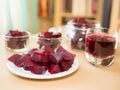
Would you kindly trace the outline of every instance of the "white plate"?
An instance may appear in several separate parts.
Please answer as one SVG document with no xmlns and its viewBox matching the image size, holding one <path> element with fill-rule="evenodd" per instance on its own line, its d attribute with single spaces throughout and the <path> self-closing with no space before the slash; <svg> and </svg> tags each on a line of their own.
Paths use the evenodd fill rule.
<svg viewBox="0 0 120 90">
<path fill-rule="evenodd" d="M 70 74 L 74 72 L 78 69 L 79 65 L 79 64 L 78 60 L 75 59 L 73 64 L 71 68 L 69 70 L 62 72 L 54 74 L 49 74 L 51 73 L 47 72 L 46 73 L 41 75 L 37 74 L 34 74 L 29 71 L 27 71 L 22 68 L 20 68 L 14 65 L 12 62 L 8 61 L 7 62 L 7 68 L 13 73 L 17 75 L 25 78 L 36 79 L 50 79 L 62 77 Z"/>
</svg>

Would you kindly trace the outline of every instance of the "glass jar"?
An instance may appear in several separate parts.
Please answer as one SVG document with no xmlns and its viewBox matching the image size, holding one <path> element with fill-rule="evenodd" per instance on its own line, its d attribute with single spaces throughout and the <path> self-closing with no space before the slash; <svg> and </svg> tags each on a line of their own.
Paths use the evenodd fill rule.
<svg viewBox="0 0 120 90">
<path fill-rule="evenodd" d="M 16 30 L 11 30 L 4 36 L 5 40 L 5 45 L 7 49 L 8 50 L 16 52 L 22 52 L 28 50 L 29 44 L 29 39 L 30 33 L 29 32 L 25 32 Z"/>
<path fill-rule="evenodd" d="M 67 38 L 69 38 L 71 47 L 73 49 L 79 49 L 82 50 L 80 49 L 84 50 L 85 48 L 85 38 L 86 32 L 88 28 L 95 28 L 100 27 L 100 24 L 95 20 L 89 20 L 78 18 L 71 20 L 67 23 L 66 28 Z"/>
<path fill-rule="evenodd" d="M 62 38 L 61 33 L 45 32 L 41 32 L 43 33 L 39 33 L 37 36 L 37 40 L 38 48 L 40 49 L 45 46 L 49 46 L 50 47 L 54 50 L 55 50 L 60 46 Z"/>
</svg>

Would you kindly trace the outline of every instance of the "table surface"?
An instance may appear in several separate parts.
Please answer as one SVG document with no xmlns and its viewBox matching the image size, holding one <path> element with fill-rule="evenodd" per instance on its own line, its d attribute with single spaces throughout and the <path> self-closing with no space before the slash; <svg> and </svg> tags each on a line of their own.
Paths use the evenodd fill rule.
<svg viewBox="0 0 120 90">
<path fill-rule="evenodd" d="M 40 80 L 28 79 L 17 76 L 10 72 L 6 66 L 7 58 L 14 54 L 15 53 L 6 50 L 4 44 L 4 40 L 1 38 L 0 37 L 0 42 L 3 42 L 3 43 L 0 44 L 0 90 L 89 90 L 120 90 L 120 47 L 117 48 L 114 60 L 115 60 L 113 64 L 111 66 L 103 67 L 96 67 L 87 62 L 86 58 L 85 57 L 84 51 L 80 50 L 73 50 L 71 49 L 67 40 L 62 40 L 62 46 L 66 49 L 75 54 L 76 54 L 77 59 L 79 62 L 79 66 L 78 70 L 74 73 L 70 75 L 61 78 L 46 80 Z M 30 49 L 36 47 L 36 40 L 33 34 L 30 38 Z"/>
</svg>

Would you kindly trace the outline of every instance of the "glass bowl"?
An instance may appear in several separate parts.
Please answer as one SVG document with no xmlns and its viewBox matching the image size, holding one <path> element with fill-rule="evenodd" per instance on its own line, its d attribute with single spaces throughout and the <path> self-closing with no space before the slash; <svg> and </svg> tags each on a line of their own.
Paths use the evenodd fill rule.
<svg viewBox="0 0 120 90">
<path fill-rule="evenodd" d="M 40 37 L 38 33 L 37 38 L 37 42 L 39 50 L 40 49 L 45 46 L 49 46 L 50 47 L 54 50 L 60 46 L 62 38 L 61 36 L 59 37 Z"/>
<path fill-rule="evenodd" d="M 9 32 L 4 36 L 6 49 L 10 51 L 18 52 L 22 52 L 28 50 L 29 46 L 29 40 L 30 32 L 17 31 L 19 32 L 23 32 L 24 34 L 25 35 L 14 36 L 16 35 L 12 36 L 11 36 Z M 13 32 L 14 32 L 14 31 L 13 30 Z"/>
</svg>

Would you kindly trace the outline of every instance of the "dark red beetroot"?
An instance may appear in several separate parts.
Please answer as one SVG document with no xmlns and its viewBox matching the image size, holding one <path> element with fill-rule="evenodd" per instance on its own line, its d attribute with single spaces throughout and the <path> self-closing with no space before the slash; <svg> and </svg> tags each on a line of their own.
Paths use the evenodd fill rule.
<svg viewBox="0 0 120 90">
<path fill-rule="evenodd" d="M 48 70 L 48 72 L 52 74 L 57 73 L 59 72 L 68 70 L 72 66 L 74 59 L 75 55 L 73 54 L 72 54 L 60 46 L 56 51 L 57 52 L 52 51 L 54 50 L 50 48 L 51 47 L 46 46 L 40 50 L 33 49 L 31 50 L 26 54 L 21 55 L 17 54 L 14 55 L 8 58 L 9 61 L 13 62 L 16 66 L 21 67 L 25 68 L 24 69 L 24 70 L 28 70 L 32 72 L 33 73 L 37 74 L 41 74 L 45 73 L 46 70 Z"/>
<path fill-rule="evenodd" d="M 30 56 L 27 54 L 26 54 L 24 55 L 19 59 L 23 60 L 22 66 L 30 67 L 31 66 L 37 65 L 38 64 L 32 61 Z"/>
<path fill-rule="evenodd" d="M 9 61 L 14 62 L 20 59 L 21 57 L 21 55 L 17 54 L 15 54 L 8 58 Z"/>
<path fill-rule="evenodd" d="M 42 32 L 42 33 L 38 35 L 38 37 L 43 38 L 52 38 L 52 34 L 54 33 L 51 32 Z"/>
<path fill-rule="evenodd" d="M 20 49 L 25 48 L 26 44 L 27 44 L 27 40 L 29 37 L 27 32 L 25 32 L 17 30 L 10 30 L 6 35 L 5 37 L 6 41 L 7 48 L 8 47 L 11 49 Z M 20 37 L 23 36 L 25 37 Z M 16 39 L 16 37 L 17 37 L 17 38 Z"/>
<path fill-rule="evenodd" d="M 40 51 L 39 50 L 35 51 L 31 56 L 31 59 L 35 62 L 48 62 L 48 57 L 47 53 L 43 52 L 45 51 Z"/>
<path fill-rule="evenodd" d="M 63 52 L 57 52 L 50 55 L 52 56 L 50 58 L 51 62 L 56 64 L 60 63 L 63 59 Z"/>
<path fill-rule="evenodd" d="M 28 69 L 33 73 L 38 74 L 44 74 L 46 71 L 46 67 L 44 66 L 32 66 Z"/>
<path fill-rule="evenodd" d="M 71 65 L 67 62 L 63 61 L 59 64 L 61 71 L 65 71 L 70 69 Z"/>
<path fill-rule="evenodd" d="M 94 24 L 95 26 L 95 22 L 93 21 L 88 20 L 84 18 L 77 18 L 73 19 L 72 23 L 73 22 L 75 27 L 80 27 L 81 28 L 83 26 L 88 27 L 86 28 L 95 27 Z"/>
<path fill-rule="evenodd" d="M 75 56 L 75 54 L 73 54 L 64 49 L 61 45 L 57 50 L 56 53 L 63 53 L 60 55 L 62 55 L 65 61 L 74 60 Z"/>
<path fill-rule="evenodd" d="M 48 71 L 49 71 L 49 73 L 53 74 L 57 73 L 61 71 L 59 65 L 55 64 L 57 65 L 51 65 L 51 66 Z"/>
</svg>

